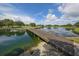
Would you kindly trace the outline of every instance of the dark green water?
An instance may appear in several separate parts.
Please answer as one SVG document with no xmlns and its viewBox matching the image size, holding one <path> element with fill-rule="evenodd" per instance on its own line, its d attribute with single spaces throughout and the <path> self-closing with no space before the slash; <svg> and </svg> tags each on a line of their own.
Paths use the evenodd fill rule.
<svg viewBox="0 0 79 59">
<path fill-rule="evenodd" d="M 5 55 L 12 52 L 13 50 L 20 49 L 27 50 L 27 49 L 36 45 L 39 43 L 39 40 L 35 39 L 32 37 L 28 35 L 28 33 L 23 31 L 19 32 L 13 32 L 2 30 L 0 30 L 0 55 Z"/>
</svg>

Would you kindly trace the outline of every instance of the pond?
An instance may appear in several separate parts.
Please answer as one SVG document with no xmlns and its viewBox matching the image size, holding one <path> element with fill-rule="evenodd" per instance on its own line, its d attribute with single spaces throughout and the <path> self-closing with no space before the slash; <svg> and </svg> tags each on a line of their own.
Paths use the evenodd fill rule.
<svg viewBox="0 0 79 59">
<path fill-rule="evenodd" d="M 16 55 L 18 53 L 17 50 L 20 51 L 24 50 L 23 51 L 25 50 L 23 49 L 27 49 L 34 46 L 39 43 L 39 40 L 35 39 L 33 39 L 28 35 L 26 31 L 17 32 L 13 32 L 2 30 L 0 30 L 0 55 L 14 55 L 15 54 Z M 12 51 L 13 51 L 13 52 L 12 53 Z M 17 52 L 14 52 L 15 51 Z"/>
<path fill-rule="evenodd" d="M 35 37 L 35 38 L 30 35 L 28 35 L 30 34 L 26 32 L 28 31 L 16 31 L 4 30 L 0 30 L 0 55 L 18 55 L 28 49 L 32 47 L 37 45 L 37 44 L 41 41 L 36 38 L 38 37 Z M 78 35 L 73 33 L 74 32 L 69 31 L 64 28 L 55 28 L 47 29 L 49 28 L 44 28 L 40 30 L 44 30 L 44 31 L 53 33 L 57 35 L 61 35 L 67 37 L 75 37 Z"/>
<path fill-rule="evenodd" d="M 79 36 L 71 31 L 66 30 L 65 28 L 59 27 L 57 28 L 52 28 L 48 29 L 50 28 L 44 28 L 40 30 L 45 30 L 43 31 L 54 33 L 54 34 L 63 36 L 68 37 L 75 37 Z"/>
</svg>

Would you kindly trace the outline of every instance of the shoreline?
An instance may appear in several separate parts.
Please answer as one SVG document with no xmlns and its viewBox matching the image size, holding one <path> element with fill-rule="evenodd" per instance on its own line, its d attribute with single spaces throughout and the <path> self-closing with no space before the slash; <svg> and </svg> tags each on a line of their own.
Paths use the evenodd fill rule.
<svg viewBox="0 0 79 59">
<path fill-rule="evenodd" d="M 40 52 L 39 56 L 43 55 L 43 53 L 42 52 L 46 50 L 43 46 L 45 44 L 47 44 L 45 42 L 41 41 L 38 45 L 29 49 L 21 54 L 19 55 L 22 56 L 33 56 L 31 54 L 36 50 L 40 50 Z"/>
<path fill-rule="evenodd" d="M 48 43 L 43 42 L 40 42 L 36 47 L 32 47 L 32 51 L 33 50 L 39 49 L 40 51 L 40 56 L 45 54 L 42 52 L 47 50 L 43 47 L 43 46 Z"/>
<path fill-rule="evenodd" d="M 33 47 L 30 49 L 19 55 L 22 56 L 64 56 L 63 52 L 58 51 L 58 49 L 53 47 L 53 46 L 50 45 L 42 41 L 43 42 L 40 42 L 37 46 Z"/>
</svg>

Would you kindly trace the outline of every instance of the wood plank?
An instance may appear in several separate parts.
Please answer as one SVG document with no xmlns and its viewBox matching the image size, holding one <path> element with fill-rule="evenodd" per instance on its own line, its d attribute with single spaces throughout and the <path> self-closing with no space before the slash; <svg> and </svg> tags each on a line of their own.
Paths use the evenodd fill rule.
<svg viewBox="0 0 79 59">
<path fill-rule="evenodd" d="M 26 29 L 28 30 L 36 35 L 41 38 L 45 41 L 52 44 L 53 45 L 54 45 L 59 49 L 60 49 L 65 52 L 69 54 L 70 55 L 74 55 L 74 46 L 75 48 L 74 42 L 70 41 L 64 37 L 62 36 L 58 36 L 52 33 L 46 32 L 42 30 L 38 29 Z"/>
</svg>

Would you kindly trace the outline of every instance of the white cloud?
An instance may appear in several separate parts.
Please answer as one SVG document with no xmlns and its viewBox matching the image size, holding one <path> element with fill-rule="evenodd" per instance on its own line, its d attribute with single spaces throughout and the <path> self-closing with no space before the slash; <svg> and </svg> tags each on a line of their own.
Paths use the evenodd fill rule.
<svg viewBox="0 0 79 59">
<path fill-rule="evenodd" d="M 17 7 L 11 4 L 5 3 L 1 3 L 0 6 L 0 13 L 4 14 L 5 13 L 15 13 L 13 12 L 17 13 L 15 12 L 19 11 L 19 9 L 17 9 Z"/>
<path fill-rule="evenodd" d="M 17 20 L 24 22 L 26 24 L 28 24 L 34 22 L 35 24 L 35 19 L 31 17 L 26 15 L 19 14 L 17 13 L 21 11 L 17 8 L 15 8 L 17 7 L 11 4 L 5 4 L 7 3 L 3 4 L 0 4 L 0 11 L 1 15 L 0 16 L 0 20 L 5 19 L 6 18 L 11 19 L 15 21 L 19 21 Z"/>
<path fill-rule="evenodd" d="M 73 10 L 73 8 L 75 8 L 75 9 L 78 8 L 78 6 L 74 7 L 71 6 L 72 4 L 66 4 L 66 5 L 64 3 L 63 6 L 62 5 L 59 7 L 59 9 L 64 14 L 59 18 L 57 16 L 55 16 L 55 14 L 52 14 L 52 11 L 50 12 L 49 10 L 47 16 L 46 16 L 46 20 L 44 22 L 45 25 L 48 25 L 48 24 L 53 24 L 53 25 L 63 25 L 63 24 L 69 24 L 70 23 L 70 24 L 73 24 L 76 23 L 78 20 L 77 19 L 79 19 L 79 17 L 78 14 L 76 14 L 77 12 L 79 12 L 78 10 L 76 11 L 76 10 Z M 68 7 L 68 5 L 71 5 Z M 74 13 L 75 13 L 75 16 Z M 69 8 L 67 9 L 67 8 Z M 67 6 L 66 6 L 67 5 Z M 64 8 L 65 8 L 65 9 Z M 75 13 L 76 12 L 76 13 Z M 73 14 L 73 15 L 72 15 Z"/>
<path fill-rule="evenodd" d="M 38 13 L 37 13 L 33 16 L 36 16 L 34 17 L 39 16 L 43 14 L 43 11 L 42 11 Z"/>
<path fill-rule="evenodd" d="M 37 23 L 34 21 L 36 20 L 28 16 L 23 16 L 19 17 L 20 19 L 20 21 L 24 22 L 26 24 L 33 23 Z"/>
<path fill-rule="evenodd" d="M 57 19 L 57 18 L 54 14 L 52 15 L 53 14 L 48 14 L 46 17 L 47 20 L 51 20 L 52 21 Z"/>
<path fill-rule="evenodd" d="M 45 20 L 44 24 L 46 25 L 50 24 L 55 25 L 62 25 L 65 24 L 63 25 L 68 24 L 70 23 L 71 24 L 75 24 L 78 20 L 75 20 L 71 19 L 73 20 L 69 19 L 58 19 L 51 21 Z"/>
<path fill-rule="evenodd" d="M 66 3 L 68 4 L 64 3 L 66 4 L 61 4 L 58 8 L 58 9 L 63 15 L 59 17 L 61 18 L 53 17 L 50 16 L 52 15 L 56 16 L 54 14 L 48 15 L 50 14 L 47 15 L 51 17 L 49 17 L 46 18 L 52 19 L 50 18 L 55 19 L 50 21 L 48 20 L 45 21 L 49 22 L 49 24 L 56 24 L 54 25 L 58 24 L 61 25 L 66 24 L 70 24 L 68 23 L 73 24 L 76 22 L 78 22 L 79 16 L 79 4 L 75 3 L 77 4 L 73 4 L 69 3 L 70 4 Z"/>
<path fill-rule="evenodd" d="M 53 20 L 52 24 L 57 25 L 61 25 L 65 24 L 63 25 L 68 24 L 73 24 L 79 20 L 73 20 L 65 19 L 67 20 L 63 19 L 58 19 L 54 21 Z"/>
<path fill-rule="evenodd" d="M 79 17 L 79 3 L 67 3 L 60 5 L 58 8 L 58 10 L 64 14 L 66 15 L 64 16 L 71 17 Z"/>
<path fill-rule="evenodd" d="M 57 18 L 54 14 L 52 15 L 53 14 L 48 14 L 46 17 L 46 21 L 45 19 L 44 24 L 53 24 L 51 23 L 57 19 Z"/>
<path fill-rule="evenodd" d="M 12 19 L 14 21 L 21 21 L 25 23 L 25 24 L 34 23 L 35 23 L 35 19 L 31 18 L 33 17 L 27 16 L 19 15 L 9 14 L 5 14 L 2 16 L 1 14 L 0 18 L 1 20 L 7 18 L 8 19 Z"/>
<path fill-rule="evenodd" d="M 51 9 L 48 9 L 48 13 L 45 17 L 44 25 L 52 24 L 53 21 L 57 19 L 57 17 L 53 14 L 51 13 L 53 13 Z"/>
<path fill-rule="evenodd" d="M 37 22 L 37 23 L 41 24 L 41 23 L 48 25 L 47 24 L 68 24 L 68 23 L 74 24 L 78 20 L 75 20 L 75 19 L 79 19 L 79 4 L 76 3 L 76 4 L 71 4 L 71 3 L 70 4 L 66 4 L 66 3 L 65 4 L 62 4 L 58 7 L 58 9 L 62 13 L 64 14 L 59 18 L 55 14 L 53 14 L 53 10 L 50 9 L 48 9 L 48 14 L 46 16 L 44 16 L 45 17 L 45 20 L 43 21 L 42 20 L 39 20 L 39 22 Z M 19 20 L 22 21 L 22 22 L 27 23 L 27 24 L 32 22 L 35 22 L 36 23 L 36 20 L 34 18 L 31 17 L 26 15 L 26 16 L 22 14 L 22 15 L 18 13 L 20 10 L 17 7 L 12 5 L 12 4 L 0 4 L 0 13 L 3 15 L 0 15 L 0 19 L 9 18 L 9 19 L 13 19 L 14 21 L 18 21 Z M 39 16 L 43 14 L 43 11 L 39 13 L 35 14 L 35 16 Z M 40 23 L 40 22 L 42 22 Z"/>
<path fill-rule="evenodd" d="M 56 16 L 54 15 L 52 15 L 52 13 L 51 9 L 48 9 L 48 13 L 45 17 L 46 21 L 45 19 L 44 24 L 49 24 L 51 21 L 56 19 Z"/>
<path fill-rule="evenodd" d="M 52 24 L 53 21 L 57 19 L 58 19 L 53 13 L 52 15 L 52 10 L 50 9 L 48 9 L 48 13 L 45 17 L 46 20 L 44 22 L 45 25 L 50 24 Z"/>
</svg>

